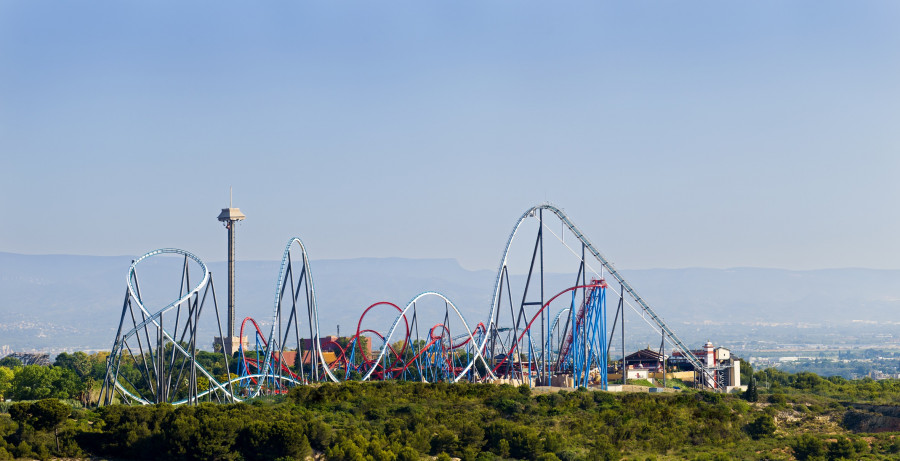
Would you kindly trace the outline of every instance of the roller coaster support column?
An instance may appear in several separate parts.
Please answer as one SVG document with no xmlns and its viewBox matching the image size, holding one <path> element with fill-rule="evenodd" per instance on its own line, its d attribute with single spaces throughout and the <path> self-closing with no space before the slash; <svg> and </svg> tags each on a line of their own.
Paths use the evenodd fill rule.
<svg viewBox="0 0 900 461">
<path fill-rule="evenodd" d="M 694 356 L 692 352 L 662 320 L 650 306 L 637 293 L 621 275 L 608 259 L 603 256 L 574 224 L 563 211 L 549 204 L 544 204 L 525 213 L 525 217 L 536 208 L 547 209 L 556 214 L 559 218 L 601 264 L 614 279 L 620 283 L 623 289 L 651 318 L 682 353 L 700 374 L 708 380 L 713 378 L 709 371 L 705 369 L 703 364 Z"/>
<path fill-rule="evenodd" d="M 542 308 L 541 315 L 541 346 L 540 381 L 541 385 L 546 386 L 550 384 L 547 369 L 547 358 L 546 337 L 550 337 L 545 324 L 545 314 Z M 541 306 L 544 304 L 544 278 L 543 235 L 543 224 L 542 209 L 539 213 L 540 228 L 539 232 L 540 246 L 540 260 Z"/>
<path fill-rule="evenodd" d="M 519 311 L 515 319 L 515 325 L 514 332 L 518 332 L 521 322 L 528 319 L 530 317 L 525 310 L 527 306 L 536 306 L 539 308 L 544 305 L 543 240 L 543 227 L 541 224 L 535 242 L 531 260 Z M 545 337 L 545 319 L 543 310 L 541 310 L 541 342 L 542 346 L 540 360 L 534 362 L 533 355 L 529 354 L 528 372 L 529 378 L 532 373 L 532 369 L 535 364 L 539 365 L 538 376 L 542 385 L 547 385 L 545 370 L 547 357 L 546 358 Z M 529 290 L 538 258 L 539 258 L 538 266 L 540 285 L 540 301 L 527 301 Z M 520 359 L 518 360 L 520 373 L 524 373 L 525 369 Z M 539 211 L 539 218 L 542 224 L 542 213 Z M 517 355 L 521 358 L 521 352 L 517 350 Z M 521 376 L 524 382 L 525 377 Z M 527 347 L 525 351 L 530 351 Z M 508 272 L 506 275 L 508 281 Z"/>
<path fill-rule="evenodd" d="M 622 349 L 622 373 L 623 385 L 627 384 L 627 374 L 625 364 L 626 360 L 625 335 L 625 321 L 624 298 L 624 291 L 620 283 L 620 294 L 619 307 L 622 312 L 622 325 L 621 329 Z"/>
<path fill-rule="evenodd" d="M 613 341 L 620 316 L 621 314 L 622 330 L 622 351 L 623 357 L 622 362 L 623 384 L 624 384 L 625 374 L 624 370 L 625 362 L 624 332 L 624 303 L 623 292 L 620 287 L 620 295 L 612 328 L 607 342 L 607 346 L 605 361 L 608 365 L 610 357 L 609 349 Z"/>
</svg>

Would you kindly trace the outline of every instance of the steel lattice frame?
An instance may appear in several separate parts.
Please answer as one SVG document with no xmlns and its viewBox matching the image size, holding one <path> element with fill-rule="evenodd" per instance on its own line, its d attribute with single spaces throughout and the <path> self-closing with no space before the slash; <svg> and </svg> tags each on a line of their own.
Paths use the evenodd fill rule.
<svg viewBox="0 0 900 461">
<path fill-rule="evenodd" d="M 328 364 L 323 353 L 314 286 L 307 251 L 299 237 L 290 239 L 285 248 L 276 285 L 271 326 L 267 336 L 249 317 L 241 326 L 241 336 L 248 321 L 252 321 L 255 347 L 246 351 L 242 343 L 239 376 L 219 382 L 195 362 L 198 316 L 213 287 L 207 267 L 195 256 L 182 250 L 164 249 L 148 253 L 134 262 L 129 270 L 127 294 L 104 385 L 105 402 L 109 404 L 115 391 L 125 400 L 142 403 L 192 403 L 207 395 L 221 401 L 235 401 L 268 393 L 281 392 L 292 386 L 324 381 L 406 379 L 421 381 L 482 381 L 502 378 L 521 383 L 548 384 L 556 374 L 572 375 L 574 385 L 588 385 L 593 374 L 602 388 L 607 386 L 606 365 L 609 359 L 609 347 L 617 327 L 621 329 L 624 355 L 624 316 L 626 304 L 649 319 L 662 335 L 664 346 L 667 340 L 711 383 L 710 372 L 560 209 L 547 203 L 531 208 L 521 215 L 509 235 L 498 270 L 487 318 L 472 328 L 455 304 L 440 292 L 428 291 L 417 295 L 402 308 L 387 302 L 375 303 L 363 311 L 356 332 L 347 345 L 328 344 L 329 348 L 337 351 L 336 359 Z M 202 271 L 201 282 L 195 287 L 182 286 L 182 296 L 153 314 L 142 304 L 135 267 L 150 256 L 168 253 L 185 256 L 184 281 L 189 280 L 188 260 L 195 261 Z M 544 282 L 544 210 L 557 218 L 581 248 L 572 286 L 547 299 Z M 509 250 L 527 218 L 538 218 L 539 224 L 524 289 L 516 304 L 510 284 Z M 367 313 L 380 305 L 398 312 L 387 332 L 362 327 Z M 606 310 L 607 276 L 618 282 L 618 304 L 611 334 L 608 330 Z M 431 325 L 420 325 L 425 308 L 419 304 L 426 300 L 443 303 L 443 320 Z M 118 374 L 122 359 L 140 366 L 144 387 L 125 381 Z M 163 328 L 163 315 L 175 310 L 177 320 L 183 308 L 186 312 L 186 322 L 169 330 Z M 364 336 L 379 343 L 377 356 L 365 356 L 361 342 Z M 550 304 L 565 294 L 571 301 L 553 314 Z M 210 383 L 210 389 L 197 392 L 197 377 L 203 375 Z M 601 270 L 589 278 L 590 261 L 600 262 Z M 188 369 L 187 385 L 179 387 L 181 371 Z M 133 328 L 122 333 L 130 312 Z M 180 373 L 175 385 L 169 384 L 177 367 Z M 289 364 L 285 358 L 295 351 L 296 360 Z M 303 336 L 309 337 L 308 350 L 304 350 Z M 139 389 L 152 389 L 152 396 L 141 393 Z M 218 318 L 214 292 L 211 297 Z"/>
<path fill-rule="evenodd" d="M 222 383 L 196 362 L 198 321 L 207 302 L 212 302 L 217 320 L 219 316 L 211 275 L 206 266 L 198 257 L 184 250 L 167 248 L 151 251 L 131 263 L 126 280 L 127 290 L 117 333 L 107 364 L 107 370 L 100 396 L 100 404 L 111 404 L 117 394 L 122 402 L 147 404 L 156 403 L 194 403 L 204 397 L 221 401 L 235 401 L 230 382 Z M 137 270 L 141 263 L 159 255 L 182 255 L 183 259 L 179 297 L 153 313 L 143 302 Z M 201 272 L 199 284 L 191 286 L 191 262 L 195 262 Z M 122 373 L 122 361 L 129 362 L 138 375 L 129 377 Z M 198 389 L 198 380 L 201 376 L 209 383 L 206 389 Z M 222 353 L 227 367 L 228 358 L 222 346 Z M 123 331 L 130 319 L 131 328 Z M 220 338 L 222 329 L 219 322 Z"/>
</svg>

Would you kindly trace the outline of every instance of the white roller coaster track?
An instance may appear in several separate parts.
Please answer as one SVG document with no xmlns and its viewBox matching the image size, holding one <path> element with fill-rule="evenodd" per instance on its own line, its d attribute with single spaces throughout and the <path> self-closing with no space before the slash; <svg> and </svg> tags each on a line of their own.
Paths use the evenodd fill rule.
<svg viewBox="0 0 900 461">
<path fill-rule="evenodd" d="M 488 331 L 492 331 L 494 324 L 494 311 L 499 308 L 502 278 L 508 263 L 508 258 L 511 245 L 521 225 L 527 218 L 536 216 L 542 210 L 548 210 L 558 217 L 563 224 L 584 246 L 587 251 L 599 262 L 609 275 L 621 284 L 624 292 L 628 294 L 665 334 L 667 339 L 672 343 L 697 370 L 702 370 L 709 380 L 713 377 L 706 371 L 705 366 L 695 357 L 693 353 L 662 320 L 643 298 L 641 298 L 610 261 L 598 251 L 590 241 L 569 218 L 562 210 L 550 204 L 546 203 L 531 208 L 521 215 L 510 234 L 498 269 L 488 320 L 486 323 Z M 489 335 L 487 335 L 478 349 L 484 349 Z"/>
<path fill-rule="evenodd" d="M 118 338 L 110 355 L 110 361 L 124 352 L 125 341 L 152 323 L 173 346 L 178 353 L 188 357 L 192 356 L 163 327 L 159 320 L 162 315 L 199 294 L 210 283 L 210 274 L 206 266 L 197 256 L 180 249 L 166 248 L 149 252 L 133 262 L 127 276 L 128 295 L 139 308 L 146 318 L 129 331 Z M 697 370 L 701 370 L 708 378 L 712 377 L 701 362 L 634 289 L 609 260 L 602 255 L 562 210 L 550 204 L 543 204 L 529 209 L 520 216 L 508 237 L 497 273 L 488 317 L 486 331 L 491 332 L 495 326 L 495 312 L 499 309 L 503 276 L 507 269 L 510 248 L 522 224 L 527 218 L 537 216 L 543 209 L 553 213 L 599 263 L 606 272 L 621 285 L 622 289 L 639 307 L 664 334 L 666 339 L 672 343 Z M 182 255 L 196 262 L 202 270 L 202 280 L 186 294 L 154 313 L 148 311 L 141 300 L 140 292 L 135 284 L 136 278 L 135 269 L 138 264 L 150 257 L 161 254 L 175 254 Z M 340 382 L 327 364 L 319 342 L 320 334 L 314 284 L 306 248 L 298 237 L 292 237 L 284 248 L 279 276 L 276 282 L 272 324 L 260 372 L 249 377 L 259 378 L 257 384 L 250 392 L 250 398 L 259 396 L 266 378 L 274 378 L 274 372 L 270 364 L 277 342 L 276 333 L 288 271 L 291 266 L 291 249 L 296 244 L 300 249 L 309 298 L 310 326 L 314 336 L 311 343 L 315 349 L 315 356 L 323 372 L 331 381 Z M 466 330 L 465 336 L 474 344 L 474 357 L 452 381 L 462 380 L 479 359 L 484 363 L 488 378 L 496 378 L 487 360 L 482 354 L 491 334 L 482 335 L 480 345 L 458 307 L 444 295 L 433 291 L 427 291 L 419 294 L 410 300 L 394 321 L 384 339 L 384 344 L 375 363 L 381 363 L 390 348 L 385 346 L 389 344 L 399 324 L 416 302 L 426 297 L 439 297 L 459 318 Z M 235 378 L 221 384 L 199 364 L 193 363 L 194 368 L 209 380 L 211 388 L 196 397 L 202 397 L 215 389 L 234 401 L 241 401 L 229 391 L 231 385 L 247 377 Z M 114 386 L 130 399 L 144 404 L 151 403 L 129 391 L 114 378 Z M 297 384 L 301 383 L 289 377 L 279 375 L 278 379 Z M 368 380 L 376 370 L 373 366 L 361 379 Z M 625 299 L 632 309 L 637 310 L 626 297 Z M 295 320 L 299 323 L 300 317 L 294 314 Z M 585 260 L 585 271 L 590 267 Z M 556 315 L 555 324 L 558 320 L 561 312 Z M 187 403 L 186 399 L 174 403 Z"/>
</svg>

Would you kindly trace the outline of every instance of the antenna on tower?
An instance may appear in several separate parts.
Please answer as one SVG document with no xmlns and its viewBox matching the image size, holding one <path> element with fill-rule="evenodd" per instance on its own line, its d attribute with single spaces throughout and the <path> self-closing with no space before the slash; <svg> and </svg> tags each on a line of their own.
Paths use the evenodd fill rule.
<svg viewBox="0 0 900 461">
<path fill-rule="evenodd" d="M 229 188 L 229 208 L 233 208 L 233 189 L 231 185 Z"/>
</svg>

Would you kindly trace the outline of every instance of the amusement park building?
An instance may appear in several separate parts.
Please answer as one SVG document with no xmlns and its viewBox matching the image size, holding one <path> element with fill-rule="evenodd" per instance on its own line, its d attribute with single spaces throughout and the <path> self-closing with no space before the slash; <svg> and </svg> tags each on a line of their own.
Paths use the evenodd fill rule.
<svg viewBox="0 0 900 461">
<path fill-rule="evenodd" d="M 243 346 L 244 350 L 250 350 L 250 344 L 247 336 L 236 337 L 230 337 L 226 336 L 224 337 L 214 337 L 213 342 L 213 349 L 216 353 L 221 351 L 223 342 L 228 353 L 232 355 L 236 352 Z"/>
<path fill-rule="evenodd" d="M 732 356 L 729 349 L 722 347 L 715 348 L 712 343 L 708 341 L 701 350 L 693 350 L 691 351 L 695 358 L 701 362 L 714 378 L 712 383 L 709 383 L 711 387 L 728 391 L 737 388 L 743 388 L 740 377 L 740 360 Z M 674 366 L 684 369 L 694 369 L 690 362 L 680 351 L 675 351 L 669 359 L 669 363 Z"/>
<path fill-rule="evenodd" d="M 679 351 L 674 351 L 670 357 L 657 351 L 647 348 L 628 355 L 624 358 L 625 368 L 628 379 L 645 379 L 662 373 L 665 367 L 669 373 L 674 368 L 691 372 L 696 371 L 689 360 Z M 712 382 L 708 384 L 712 387 L 728 391 L 732 389 L 741 387 L 740 376 L 740 360 L 732 357 L 729 349 L 722 347 L 714 348 L 711 342 L 707 342 L 703 349 L 691 351 L 696 359 L 700 361 L 713 377 Z M 616 362 L 612 373 L 620 374 L 622 369 L 622 360 Z"/>
<path fill-rule="evenodd" d="M 297 362 L 297 351 L 284 351 L 283 356 L 283 362 L 289 366 L 296 366 Z M 313 361 L 313 352 L 309 350 L 303 350 L 302 363 L 305 365 L 310 365 Z M 331 351 L 323 351 L 323 357 L 326 363 L 329 364 L 333 363 L 337 358 L 336 353 Z M 273 361 L 278 363 L 280 355 L 278 351 L 273 352 Z"/>
<path fill-rule="evenodd" d="M 340 355 L 343 351 L 341 344 L 348 345 L 352 338 L 340 337 L 333 335 L 320 337 L 319 341 L 322 352 L 330 352 L 336 355 Z M 362 343 L 363 351 L 368 359 L 372 357 L 371 341 L 366 336 L 360 336 L 365 339 Z M 302 349 L 306 351 L 312 349 L 312 339 L 301 339 L 302 345 Z M 355 346 L 357 351 L 359 351 L 358 346 Z"/>
<path fill-rule="evenodd" d="M 628 355 L 624 358 L 625 362 L 625 368 L 635 369 L 636 368 L 656 370 L 662 368 L 664 365 L 664 361 L 669 358 L 659 352 L 649 349 L 640 350 Z"/>
</svg>

